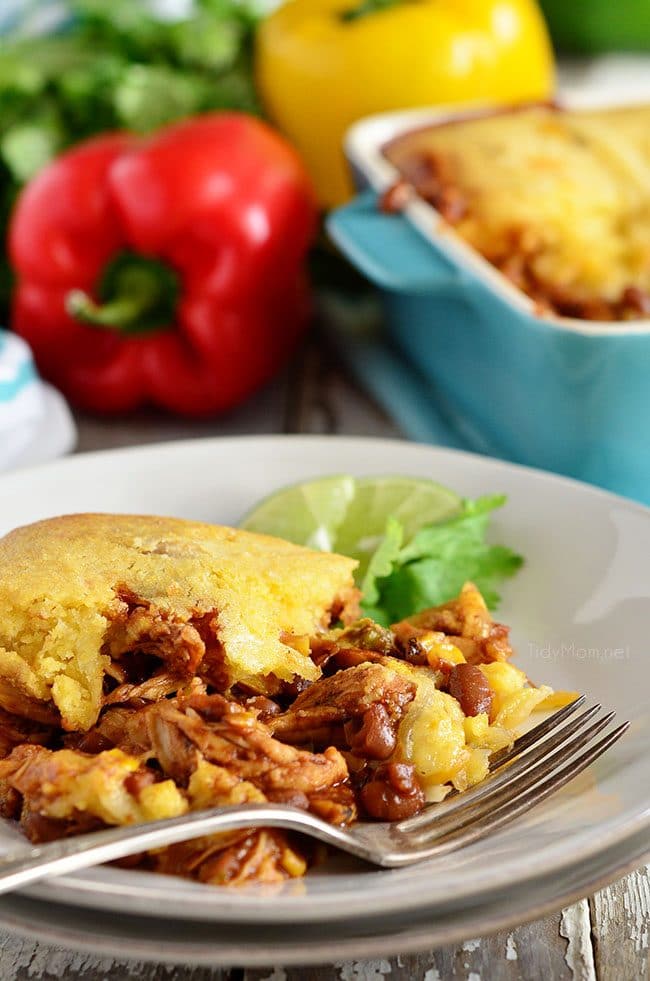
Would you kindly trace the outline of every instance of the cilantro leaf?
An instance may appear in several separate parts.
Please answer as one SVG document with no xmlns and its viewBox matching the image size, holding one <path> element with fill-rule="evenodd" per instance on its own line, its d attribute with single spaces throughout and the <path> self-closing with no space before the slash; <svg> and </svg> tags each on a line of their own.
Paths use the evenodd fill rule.
<svg viewBox="0 0 650 981">
<path fill-rule="evenodd" d="M 398 520 L 391 516 L 387 521 L 384 537 L 371 557 L 361 586 L 365 604 L 372 606 L 378 603 L 380 596 L 378 588 L 378 581 L 387 578 L 392 572 L 400 556 L 404 535 L 402 526 Z"/>
<path fill-rule="evenodd" d="M 33 37 L 28 29 L 35 3 L 25 4 L 24 16 L 0 42 L 0 227 L 6 227 L 12 206 L 24 182 L 62 150 L 87 137 L 105 130 L 125 128 L 144 133 L 180 118 L 216 109 L 232 109 L 261 114 L 253 72 L 254 35 L 262 11 L 254 0 L 196 0 L 189 15 L 175 19 L 156 15 L 152 4 L 126 0 L 70 0 L 60 5 L 63 13 L 56 34 Z M 11 277 L 6 247 L 0 242 L 0 319 L 6 317 Z"/>
<path fill-rule="evenodd" d="M 459 515 L 440 523 L 427 526 L 419 530 L 410 542 L 400 553 L 400 562 L 405 563 L 435 555 L 437 557 L 451 557 L 460 552 L 465 551 L 483 543 L 492 511 L 502 506 L 506 499 L 504 495 L 491 495 L 472 500 L 466 499 L 463 503 L 463 509 Z"/>
<path fill-rule="evenodd" d="M 522 564 L 522 558 L 506 546 L 488 544 L 485 539 L 492 511 L 505 503 L 504 495 L 494 495 L 474 500 L 465 500 L 459 516 L 420 529 L 409 543 L 400 548 L 397 544 L 401 530 L 398 521 L 390 519 L 383 539 L 372 558 L 362 585 L 364 613 L 384 624 L 395 622 L 428 607 L 439 605 L 457 596 L 464 583 L 470 579 L 476 584 L 491 608 L 499 603 L 498 587 L 502 580 L 514 574 Z"/>
</svg>

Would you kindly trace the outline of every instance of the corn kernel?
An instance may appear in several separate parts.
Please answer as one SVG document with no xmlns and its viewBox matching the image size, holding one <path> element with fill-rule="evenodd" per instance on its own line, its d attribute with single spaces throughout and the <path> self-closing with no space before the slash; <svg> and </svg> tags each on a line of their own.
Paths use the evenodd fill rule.
<svg viewBox="0 0 650 981">
<path fill-rule="evenodd" d="M 281 865 L 290 877 L 297 878 L 304 876 L 307 870 L 307 863 L 305 859 L 290 848 L 285 848 L 282 854 Z"/>
<path fill-rule="evenodd" d="M 310 640 L 309 635 L 300 635 L 287 632 L 283 632 L 280 639 L 282 643 L 296 651 L 300 654 L 308 658 L 310 654 Z"/>
<path fill-rule="evenodd" d="M 472 717 L 466 717 L 464 721 L 464 727 L 467 742 L 482 745 L 483 741 L 487 735 L 489 727 L 489 722 L 487 713 L 480 713 Z"/>
<path fill-rule="evenodd" d="M 498 715 L 502 708 L 505 700 L 508 696 L 523 689 L 527 682 L 527 677 L 523 671 L 506 662 L 498 661 L 487 664 L 478 665 L 486 678 L 494 694 L 492 709 L 493 716 Z"/>
<path fill-rule="evenodd" d="M 540 711 L 558 709 L 570 704 L 580 696 L 580 693 L 576 691 L 559 690 L 553 692 L 535 706 L 534 711 Z"/>
<path fill-rule="evenodd" d="M 444 640 L 435 640 L 429 644 L 425 645 L 427 661 L 432 668 L 438 669 L 442 661 L 452 665 L 464 663 L 466 659 L 458 647 L 446 639 Z"/>
<path fill-rule="evenodd" d="M 470 787 L 480 782 L 487 776 L 489 769 L 489 758 L 490 754 L 488 750 L 476 748 L 471 751 L 467 762 L 464 769 L 464 779 L 466 787 Z"/>
</svg>

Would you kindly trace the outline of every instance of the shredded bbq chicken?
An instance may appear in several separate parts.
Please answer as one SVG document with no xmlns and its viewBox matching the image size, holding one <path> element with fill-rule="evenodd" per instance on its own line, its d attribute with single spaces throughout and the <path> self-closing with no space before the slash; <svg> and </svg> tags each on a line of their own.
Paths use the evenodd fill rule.
<svg viewBox="0 0 650 981">
<path fill-rule="evenodd" d="M 124 824 L 184 813 L 188 809 L 276 801 L 310 810 L 333 823 L 348 824 L 357 816 L 345 760 L 334 747 L 316 755 L 278 742 L 252 712 L 219 696 L 192 696 L 180 707 L 167 700 L 138 709 L 110 708 L 95 729 L 78 741 L 78 747 L 92 748 L 94 755 L 78 748 L 54 751 L 37 746 L 21 745 L 0 763 L 0 804 L 4 816 L 19 817 L 26 833 L 34 843 L 111 824 Z M 192 874 L 203 882 L 240 883 L 251 880 L 270 882 L 305 873 L 306 859 L 283 832 L 261 829 L 250 832 L 214 836 L 160 851 L 146 860 L 161 872 Z M 153 759 L 159 764 L 159 772 L 144 764 Z"/>
<path fill-rule="evenodd" d="M 14 715 L 0 708 L 0 759 L 8 756 L 14 747 L 23 744 L 45 745 L 53 736 L 53 727 L 40 724 Z"/>
<path fill-rule="evenodd" d="M 199 881 L 207 884 L 236 886 L 252 882 L 269 884 L 304 875 L 307 868 L 307 861 L 301 852 L 284 832 L 276 829 L 260 829 L 251 831 L 242 831 L 180 843 L 162 850 L 150 859 L 152 868 L 157 872 L 174 875 L 187 876 L 188 872 Z"/>
<path fill-rule="evenodd" d="M 311 686 L 297 698 L 288 711 L 269 720 L 269 726 L 275 735 L 291 743 L 311 743 L 318 745 L 328 742 L 340 742 L 359 753 L 373 759 L 386 759 L 395 748 L 397 726 L 406 708 L 414 700 L 416 688 L 413 683 L 379 663 L 363 663 L 339 672 Z"/>
<path fill-rule="evenodd" d="M 217 613 L 209 612 L 181 624 L 124 591 L 103 650 L 111 660 L 105 676 L 101 712 L 97 723 L 86 731 L 63 732 L 57 712 L 36 711 L 32 722 L 0 709 L 0 815 L 20 820 L 26 834 L 34 843 L 106 826 L 168 817 L 203 808 L 270 802 L 299 807 L 337 825 L 348 825 L 359 816 L 392 821 L 417 813 L 427 802 L 419 768 L 404 753 L 403 731 L 416 725 L 435 694 L 448 706 L 441 717 L 448 726 L 461 709 L 466 718 L 494 716 L 493 692 L 479 666 L 504 661 L 511 655 L 507 628 L 494 622 L 477 588 L 468 582 L 455 600 L 413 616 L 387 629 L 367 619 L 348 621 L 358 613 L 358 591 L 350 589 L 331 611 L 332 626 L 313 636 L 284 634 L 282 641 L 305 656 L 322 676 L 314 683 L 297 676 L 291 682 L 268 675 L 266 695 L 241 685 L 223 689 L 222 653 L 215 638 Z M 310 859 L 310 848 L 283 831 L 262 828 L 206 837 L 133 858 L 135 864 L 164 873 L 188 875 L 205 883 L 277 882 L 304 874 Z"/>
<path fill-rule="evenodd" d="M 473 583 L 465 583 L 457 599 L 409 617 L 392 628 L 398 640 L 404 642 L 411 635 L 416 639 L 420 630 L 439 632 L 449 638 L 471 664 L 488 663 L 494 661 L 504 661 L 511 657 L 513 652 L 509 642 L 509 628 L 494 621 L 480 592 Z"/>
<path fill-rule="evenodd" d="M 166 672 L 161 672 L 138 684 L 125 683 L 118 686 L 103 697 L 103 706 L 129 704 L 141 704 L 147 702 L 156 702 L 168 696 L 176 693 L 187 682 L 177 676 L 171 675 Z"/>
<path fill-rule="evenodd" d="M 186 622 L 176 622 L 169 614 L 153 605 L 133 597 L 128 602 L 122 597 L 112 619 L 109 632 L 103 650 L 111 657 L 117 659 L 131 651 L 136 650 L 143 653 L 151 653 L 165 662 L 171 673 L 183 677 L 194 677 L 205 652 L 205 645 L 195 626 Z"/>
<path fill-rule="evenodd" d="M 360 614 L 361 591 L 353 585 L 340 591 L 329 613 L 329 619 L 330 623 L 340 620 L 344 624 L 351 624 L 359 618 Z"/>
<path fill-rule="evenodd" d="M 64 746 L 87 753 L 98 753 L 111 748 L 118 748 L 127 754 L 145 759 L 151 755 L 151 741 L 145 719 L 150 706 L 137 708 L 124 706 L 110 706 L 102 715 L 97 725 L 85 733 L 72 733 L 64 737 Z"/>
<path fill-rule="evenodd" d="M 218 696 L 200 696 L 189 700 L 184 712 L 167 703 L 159 703 L 156 711 L 149 714 L 148 724 L 155 753 L 164 771 L 173 773 L 174 779 L 182 783 L 189 779 L 196 751 L 208 762 L 225 768 L 237 778 L 251 782 L 270 799 L 289 790 L 308 796 L 322 794 L 346 781 L 348 774 L 346 763 L 339 751 L 330 746 L 321 754 L 310 753 L 285 744 L 274 738 L 269 729 L 250 712 Z"/>
</svg>

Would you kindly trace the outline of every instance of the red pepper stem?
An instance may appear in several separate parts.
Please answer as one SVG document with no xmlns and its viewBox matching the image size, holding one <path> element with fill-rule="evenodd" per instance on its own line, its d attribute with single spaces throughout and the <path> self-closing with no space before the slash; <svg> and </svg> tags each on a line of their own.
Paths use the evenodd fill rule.
<svg viewBox="0 0 650 981">
<path fill-rule="evenodd" d="M 75 319 L 83 323 L 100 328 L 119 330 L 127 328 L 132 325 L 147 308 L 149 304 L 145 298 L 137 296 L 120 298 L 105 304 L 98 304 L 86 292 L 79 290 L 71 290 L 66 297 L 66 310 Z"/>
<path fill-rule="evenodd" d="M 66 309 L 69 315 L 80 322 L 101 329 L 113 330 L 125 334 L 136 335 L 172 326 L 178 294 L 178 281 L 175 271 L 158 260 L 128 252 L 122 252 L 107 267 L 98 288 L 99 301 L 94 300 L 85 290 L 73 289 L 66 295 Z"/>
</svg>

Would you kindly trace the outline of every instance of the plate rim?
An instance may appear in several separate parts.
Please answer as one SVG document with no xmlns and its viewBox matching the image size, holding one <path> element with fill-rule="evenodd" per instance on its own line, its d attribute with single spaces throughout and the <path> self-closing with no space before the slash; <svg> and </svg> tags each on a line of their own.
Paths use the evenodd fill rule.
<svg viewBox="0 0 650 981">
<path fill-rule="evenodd" d="M 373 446 L 387 450 L 397 448 L 423 454 L 431 453 L 454 457 L 481 465 L 486 463 L 504 471 L 514 470 L 554 484 L 566 485 L 595 497 L 610 500 L 650 517 L 650 506 L 636 500 L 577 478 L 470 450 L 419 442 L 407 439 L 356 435 L 286 433 L 288 434 L 249 434 L 233 436 L 211 436 L 169 440 L 109 448 L 102 450 L 83 450 L 0 473 L 0 494 L 5 483 L 46 470 L 71 469 L 109 457 L 174 454 L 199 447 L 205 448 L 239 444 L 260 444 L 289 443 L 295 444 L 342 443 Z M 395 471 L 388 468 L 382 471 L 382 476 L 395 475 Z"/>
<path fill-rule="evenodd" d="M 41 927 L 30 927 L 29 922 L 16 922 L 16 914 L 5 916 L 0 905 L 0 927 L 25 938 L 107 957 L 172 965 L 180 963 L 196 966 L 229 967 L 235 961 L 240 965 L 244 956 L 246 968 L 265 967 L 271 962 L 285 966 L 332 964 L 332 942 L 336 942 L 336 963 L 350 959 L 395 956 L 396 951 L 402 954 L 422 952 L 441 945 L 459 943 L 471 937 L 492 935 L 500 931 L 527 924 L 565 908 L 604 888 L 643 865 L 650 860 L 650 848 L 644 835 L 643 842 L 626 857 L 612 860 L 605 857 L 605 868 L 594 875 L 588 875 L 577 884 L 550 897 L 519 909 L 504 913 L 498 899 L 505 891 L 496 894 L 489 900 L 490 910 L 485 914 L 485 903 L 470 908 L 472 915 L 467 923 L 467 910 L 461 911 L 457 926 L 436 932 L 433 922 L 414 931 L 395 934 L 382 930 L 369 936 L 342 939 L 330 936 L 320 945 L 314 944 L 300 949 L 277 946 L 222 954 L 218 943 L 206 950 L 207 944 L 172 942 L 167 948 L 158 941 L 116 938 L 94 939 L 86 933 L 77 934 L 65 928 L 52 927 L 44 934 Z M 420 913 L 428 918 L 429 908 L 425 906 Z M 537 890 L 542 884 L 542 880 L 537 880 Z M 325 923 L 325 935 L 330 924 Z"/>
</svg>

